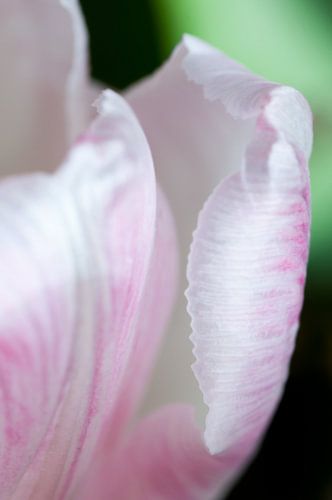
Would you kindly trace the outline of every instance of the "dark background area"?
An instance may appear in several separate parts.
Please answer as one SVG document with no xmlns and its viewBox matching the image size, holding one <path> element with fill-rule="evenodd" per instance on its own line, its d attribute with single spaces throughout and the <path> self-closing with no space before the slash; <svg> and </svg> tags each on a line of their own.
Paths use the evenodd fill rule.
<svg viewBox="0 0 332 500">
<path fill-rule="evenodd" d="M 332 342 L 331 338 L 332 322 L 332 294 L 330 290 L 321 290 L 313 285 L 309 271 L 309 276 L 300 334 L 285 395 L 256 459 L 228 497 L 228 500 L 239 500 L 251 498 L 257 500 L 332 500 L 332 386 Z M 141 0 L 123 0 L 119 2 L 108 0 L 81 0 L 90 35 L 91 61 L 92 76 L 113 88 L 121 89 L 154 70 L 162 62 L 158 27 L 149 2 Z M 322 7 L 332 19 L 332 3 L 322 1 Z"/>
<path fill-rule="evenodd" d="M 157 27 L 154 22 L 153 13 L 148 0 L 123 0 L 119 2 L 111 0 L 81 0 L 81 3 L 90 35 L 90 52 L 91 68 L 93 77 L 107 84 L 113 88 L 121 89 L 150 73 L 161 64 L 161 52 L 159 43 Z"/>
</svg>

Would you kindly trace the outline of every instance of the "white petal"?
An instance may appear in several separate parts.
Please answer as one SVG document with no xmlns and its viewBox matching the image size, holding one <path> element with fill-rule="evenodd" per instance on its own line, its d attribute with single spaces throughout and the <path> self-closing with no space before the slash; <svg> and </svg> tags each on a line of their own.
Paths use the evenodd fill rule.
<svg viewBox="0 0 332 500">
<path fill-rule="evenodd" d="M 0 266 L 1 276 L 0 355 L 1 417 L 0 488 L 5 497 L 43 499 L 70 496 L 70 492 L 90 462 L 105 428 L 114 423 L 112 417 L 117 411 L 128 368 L 137 341 L 137 324 L 154 244 L 156 209 L 156 188 L 151 155 L 143 133 L 131 110 L 121 97 L 109 91 L 104 93 L 98 104 L 100 115 L 74 146 L 61 169 L 54 175 L 39 174 L 8 179 L 0 183 Z M 134 372 L 131 389 L 137 385 L 141 366 L 137 361 L 138 369 Z M 116 431 L 123 431 L 119 424 Z"/>
<path fill-rule="evenodd" d="M 85 28 L 77 0 L 34 0 L 30 3 L 23 0 L 2 0 L 0 7 L 0 55 L 2 66 L 2 77 L 0 85 L 1 125 L 1 142 L 0 175 L 7 175 L 30 171 L 54 169 L 62 160 L 71 141 L 86 127 L 91 105 L 89 101 L 87 78 L 87 45 Z"/>
<path fill-rule="evenodd" d="M 211 453 L 232 454 L 237 447 L 243 448 L 242 462 L 246 461 L 257 445 L 281 396 L 294 343 L 302 302 L 307 260 L 310 218 L 308 164 L 312 141 L 312 127 L 310 110 L 304 98 L 295 90 L 264 81 L 211 47 L 191 37 L 185 37 L 184 41 L 160 71 L 128 93 L 127 97 L 136 110 L 151 145 L 159 179 L 171 201 L 181 242 L 183 287 L 185 282 L 185 263 L 192 232 L 196 226 L 198 214 L 207 199 L 199 218 L 191 249 L 188 270 L 189 289 L 188 297 L 197 362 L 194 370 L 209 410 L 206 424 L 205 441 Z M 182 313 L 183 303 L 179 302 L 178 314 L 175 319 L 161 369 L 156 375 L 159 403 L 177 400 L 194 402 L 195 408 L 204 413 L 199 394 L 189 395 L 188 372 L 190 358 L 186 324 L 188 318 Z"/>
</svg>

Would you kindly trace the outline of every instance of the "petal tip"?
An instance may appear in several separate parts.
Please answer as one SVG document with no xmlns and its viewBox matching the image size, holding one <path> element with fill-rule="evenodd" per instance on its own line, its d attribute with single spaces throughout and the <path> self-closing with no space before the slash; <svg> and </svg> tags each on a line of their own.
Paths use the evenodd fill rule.
<svg viewBox="0 0 332 500">
<path fill-rule="evenodd" d="M 294 88 L 287 86 L 278 86 L 271 90 L 270 95 L 271 99 L 267 105 L 265 111 L 266 116 L 270 124 L 280 133 L 295 147 L 297 151 L 304 155 L 306 161 L 308 161 L 312 150 L 313 136 L 313 118 L 310 106 L 304 95 Z"/>
<path fill-rule="evenodd" d="M 93 105 L 97 110 L 98 114 L 101 116 L 106 116 L 111 115 L 119 110 L 119 105 L 121 109 L 128 108 L 124 100 L 115 92 L 110 89 L 104 89 L 100 94 L 94 102 Z"/>
</svg>

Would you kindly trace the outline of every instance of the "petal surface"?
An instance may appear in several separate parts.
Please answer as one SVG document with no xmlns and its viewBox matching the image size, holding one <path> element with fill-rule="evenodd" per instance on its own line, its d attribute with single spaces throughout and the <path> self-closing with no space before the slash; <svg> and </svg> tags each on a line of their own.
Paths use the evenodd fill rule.
<svg viewBox="0 0 332 500">
<path fill-rule="evenodd" d="M 174 299 L 177 282 L 177 256 L 174 226 L 166 201 L 159 190 L 157 198 L 157 223 L 154 250 L 147 278 L 131 357 L 126 366 L 126 371 L 117 402 L 115 411 L 100 440 L 101 444 L 92 462 L 84 481 L 79 484 L 74 497 L 88 500 L 94 497 L 100 499 L 118 498 L 121 490 L 124 499 L 128 493 L 126 483 L 135 489 L 136 480 L 131 477 L 128 455 L 126 451 L 128 436 L 131 436 L 131 429 L 135 426 L 131 419 L 146 389 L 161 341 Z M 149 451 L 140 448 L 138 452 L 143 457 Z M 122 485 L 123 474 L 128 478 Z M 121 471 L 121 480 L 119 474 L 119 467 Z"/>
<path fill-rule="evenodd" d="M 94 489 L 86 492 L 86 496 L 78 497 L 88 500 L 92 493 L 100 500 L 107 500 L 111 498 L 122 500 L 144 499 L 149 500 L 197 500 L 217 498 L 218 493 L 230 469 L 238 462 L 238 458 L 235 454 L 225 458 L 211 456 L 203 444 L 201 432 L 197 426 L 192 408 L 184 405 L 170 405 L 145 418 L 135 429 L 130 437 L 118 453 L 116 459 L 112 458 L 108 461 L 108 475 L 103 477 L 94 485 Z M 223 475 L 223 481 L 219 480 Z"/>
<path fill-rule="evenodd" d="M 87 44 L 85 28 L 77 0 L 35 0 L 28 2 L 21 0 L 3 0 L 0 6 L 0 56 L 2 64 L 2 77 L 0 87 L 1 127 L 1 156 L 0 176 L 39 170 L 52 170 L 63 160 L 68 146 L 79 133 L 86 128 L 90 105 L 87 84 Z"/>
<path fill-rule="evenodd" d="M 141 400 L 147 389 L 149 378 L 159 350 L 163 334 L 167 325 L 173 305 L 177 289 L 178 261 L 178 251 L 173 218 L 169 209 L 167 201 L 159 188 L 157 194 L 156 227 L 154 246 L 142 299 L 132 353 L 127 365 L 122 387 L 119 392 L 114 423 L 111 427 L 108 439 L 108 443 L 105 448 L 109 454 L 110 440 L 110 434 L 114 442 L 121 436 L 119 429 L 134 415 Z"/>
<path fill-rule="evenodd" d="M 60 498 L 69 497 L 72 488 L 89 463 L 104 429 L 112 420 L 124 382 L 128 364 L 136 344 L 137 323 L 155 238 L 156 190 L 152 159 L 145 137 L 128 105 L 117 95 L 108 90 L 98 102 L 99 116 L 72 149 L 64 164 L 56 174 L 13 178 L 1 183 L 1 299 L 0 354 L 2 360 L 0 370 L 2 411 L 0 470 L 1 498 L 30 499 Z"/>
<path fill-rule="evenodd" d="M 197 225 L 192 241 L 187 272 L 188 286 L 188 309 L 192 322 L 195 362 L 194 371 L 208 409 L 202 451 L 206 446 L 213 457 L 233 465 L 224 469 L 221 464 L 219 480 L 224 492 L 255 451 L 281 397 L 293 348 L 302 304 L 308 252 L 310 219 L 308 163 L 312 141 L 311 113 L 305 99 L 295 90 L 264 81 L 199 40 L 187 36 L 171 58 L 158 73 L 129 92 L 128 97 L 140 119 L 151 146 L 159 178 L 174 209 L 182 252 L 182 279 L 185 284 L 185 263 L 192 232 Z M 188 377 L 184 364 L 189 363 L 177 349 L 178 342 L 188 343 L 185 332 L 174 323 L 173 335 L 164 359 L 164 368 L 155 377 L 159 384 L 159 401 L 181 400 L 193 402 L 198 413 L 205 414 L 198 394 L 185 394 Z M 188 497 L 180 487 L 178 496 L 160 494 L 160 498 L 192 498 L 188 482 Z M 215 493 L 215 477 L 207 489 L 201 498 L 208 498 Z M 184 326 L 189 319 L 179 310 L 176 320 Z M 197 455 L 204 471 L 205 459 L 198 450 Z M 188 469 L 195 485 L 195 475 L 188 459 Z M 164 394 L 161 389 L 163 377 L 168 383 Z M 214 149 L 208 146 L 210 138 L 215 141 Z M 164 463 L 166 475 L 171 473 Z M 181 379 L 186 381 L 181 390 Z M 185 456 L 185 446 L 180 454 Z"/>
<path fill-rule="evenodd" d="M 257 107 L 263 102 L 267 91 L 274 86 L 248 73 L 245 69 L 216 50 L 187 35 L 169 59 L 156 74 L 129 90 L 126 96 L 137 115 L 148 138 L 155 163 L 157 178 L 169 201 L 175 217 L 180 248 L 180 291 L 187 287 L 185 270 L 192 234 L 197 224 L 197 216 L 207 198 L 221 179 L 238 169 L 255 127 L 255 102 Z M 162 404 L 188 400 L 188 394 L 191 401 L 200 407 L 200 420 L 204 419 L 205 407 L 200 403 L 201 396 L 192 375 L 190 366 L 194 360 L 188 340 L 190 329 L 184 295 L 178 297 L 174 321 L 170 328 L 165 347 L 158 363 L 158 369 L 147 405 L 147 411 L 158 407 Z M 244 100 L 249 88 L 255 92 L 255 101 L 248 106 Z M 173 371 L 169 370 L 169 359 L 172 359 Z"/>
<path fill-rule="evenodd" d="M 294 123 L 308 119 L 304 102 L 293 90 L 280 88 L 271 92 L 271 101 L 265 108 L 257 122 L 256 133 L 246 152 L 244 163 L 240 171 L 219 184 L 206 203 L 199 217 L 198 226 L 194 234 L 188 265 L 188 310 L 192 318 L 194 351 L 197 359 L 194 370 L 209 409 L 206 425 L 205 441 L 211 453 L 218 453 L 238 442 L 256 441 L 264 430 L 281 396 L 286 379 L 302 306 L 309 242 L 310 209 L 309 204 L 309 182 L 304 149 L 300 149 L 287 129 L 295 114 L 299 113 Z M 292 115 L 287 116 L 288 109 L 292 109 Z"/>
</svg>

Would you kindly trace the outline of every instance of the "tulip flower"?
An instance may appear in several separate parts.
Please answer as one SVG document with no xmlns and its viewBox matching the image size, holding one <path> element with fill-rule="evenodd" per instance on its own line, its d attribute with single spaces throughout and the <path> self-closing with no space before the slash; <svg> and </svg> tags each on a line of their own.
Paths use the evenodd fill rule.
<svg viewBox="0 0 332 500">
<path fill-rule="evenodd" d="M 282 394 L 299 320 L 305 279 L 310 218 L 308 164 L 312 139 L 310 110 L 304 98 L 293 89 L 265 81 L 200 40 L 186 36 L 163 67 L 152 76 L 127 91 L 123 97 L 107 89 L 91 108 L 97 88 L 87 77 L 86 36 L 79 8 L 75 0 L 3 0 L 0 5 L 2 74 L 1 110 L 2 130 L 0 200 L 0 307 L 0 389 L 1 407 L 0 498 L 20 500 L 71 499 L 203 499 L 225 494 L 255 453 Z M 162 406 L 150 414 L 135 420 L 139 402 L 147 388 L 163 331 L 169 323 L 174 338 L 190 346 L 189 338 L 181 339 L 190 315 L 195 359 L 193 370 L 202 394 L 195 406 L 186 401 Z M 181 383 L 181 372 L 176 369 L 187 362 L 176 351 L 167 364 Z M 204 432 L 194 419 L 202 408 L 208 408 Z M 186 290 L 189 315 L 181 298 Z"/>
</svg>

